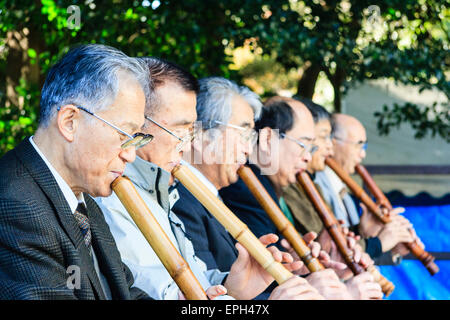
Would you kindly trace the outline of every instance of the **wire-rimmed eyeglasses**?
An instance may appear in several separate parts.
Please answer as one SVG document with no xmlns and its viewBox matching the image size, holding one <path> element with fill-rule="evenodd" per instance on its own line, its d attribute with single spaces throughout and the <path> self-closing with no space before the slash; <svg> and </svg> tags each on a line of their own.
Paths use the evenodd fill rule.
<svg viewBox="0 0 450 320">
<path fill-rule="evenodd" d="M 284 133 L 281 133 L 280 136 L 282 138 L 286 138 L 294 142 L 304 149 L 303 150 L 301 156 L 303 156 L 305 152 L 309 152 L 312 155 L 318 148 L 319 147 L 313 144 L 309 145 L 307 145 L 296 139 L 289 136 Z"/>
<path fill-rule="evenodd" d="M 197 128 L 194 126 L 190 131 L 190 132 L 181 138 L 174 133 L 157 122 L 149 117 L 145 115 L 145 119 L 153 123 L 157 126 L 165 131 L 180 141 L 177 145 L 176 147 L 176 151 L 179 152 L 184 148 L 187 143 L 191 143 L 195 138 L 197 136 L 198 132 Z"/>
<path fill-rule="evenodd" d="M 137 149 L 141 148 L 154 139 L 151 134 L 146 134 L 139 132 L 131 135 L 124 131 L 119 128 L 113 124 L 97 115 L 86 108 L 74 104 L 74 106 L 81 110 L 82 110 L 91 115 L 110 126 L 122 134 L 129 138 L 128 140 L 121 144 L 121 148 L 124 149 L 134 146 Z M 57 110 L 59 111 L 62 107 L 58 107 Z"/>
</svg>

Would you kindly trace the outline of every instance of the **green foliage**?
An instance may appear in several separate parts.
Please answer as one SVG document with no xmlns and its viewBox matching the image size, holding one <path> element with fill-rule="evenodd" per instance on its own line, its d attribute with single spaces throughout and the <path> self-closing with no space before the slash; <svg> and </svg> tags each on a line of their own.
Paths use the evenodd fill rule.
<svg viewBox="0 0 450 320">
<path fill-rule="evenodd" d="M 254 38 L 265 55 L 276 56 L 283 70 L 297 69 L 307 62 L 325 72 L 339 94 L 334 105 L 352 82 L 387 77 L 404 83 L 417 85 L 424 89 L 437 88 L 449 96 L 450 86 L 445 74 L 450 64 L 448 52 L 449 14 L 445 1 L 433 0 L 326 0 L 299 1 L 295 0 L 254 0 L 248 1 L 226 0 L 207 1 L 195 0 L 136 1 L 114 0 L 110 2 L 71 0 L 0 0 L 0 155 L 12 148 L 24 137 L 35 131 L 39 106 L 39 92 L 49 68 L 74 45 L 82 43 L 100 43 L 113 46 L 132 56 L 157 56 L 174 61 L 188 68 L 197 76 L 219 75 L 239 80 L 238 72 L 228 69 L 231 59 L 225 54 L 225 48 L 240 46 L 247 38 Z M 72 29 L 68 27 L 69 14 L 67 8 L 72 5 L 80 6 L 80 26 Z M 448 122 L 443 121 L 433 133 L 448 136 Z M 380 17 L 371 15 L 366 9 L 375 4 L 380 10 Z M 424 132 L 431 126 L 417 124 L 417 130 Z M 383 127 L 384 120 L 380 124 L 380 129 L 386 134 L 392 126 Z M 390 113 L 397 114 L 406 110 L 398 107 Z M 400 117 L 400 122 L 411 121 L 412 117 Z M 431 106 L 427 112 L 435 112 Z M 391 119 L 386 113 L 383 119 Z"/>
<path fill-rule="evenodd" d="M 425 137 L 429 132 L 433 137 L 437 134 L 450 143 L 450 109 L 448 104 L 444 106 L 440 106 L 436 103 L 434 103 L 429 107 L 421 108 L 414 104 L 408 103 L 401 105 L 395 103 L 390 110 L 387 105 L 383 106 L 383 112 L 375 112 L 374 115 L 378 118 L 377 125 L 380 135 L 388 135 L 392 128 L 399 128 L 402 123 L 410 123 L 412 127 L 416 131 L 415 138 L 419 139 Z"/>
<path fill-rule="evenodd" d="M 24 0 L 18 1 L 0 0 L 0 76 L 0 155 L 12 148 L 24 137 L 34 132 L 39 110 L 39 91 L 43 84 L 46 73 L 52 65 L 74 45 L 82 43 L 98 43 L 110 45 L 119 49 L 131 56 L 157 56 L 174 61 L 187 68 L 197 76 L 217 75 L 232 78 L 237 76 L 227 68 L 229 62 L 224 50 L 223 38 L 233 26 L 233 22 L 226 19 L 224 13 L 226 7 L 239 5 L 237 1 L 141 1 L 114 0 L 109 4 L 97 1 L 55 0 Z M 7 38 L 12 36 L 22 36 L 22 44 L 27 43 L 26 58 L 15 62 L 15 71 L 7 67 L 16 52 Z M 72 4 L 80 7 L 80 27 L 73 29 L 67 28 L 67 22 L 70 15 L 66 10 Z M 8 80 L 15 80 L 16 101 L 12 100 L 6 94 Z M 30 76 L 30 68 L 33 64 L 38 67 L 38 78 Z M 2 44 L 6 50 L 1 49 Z M 31 123 L 24 120 L 30 119 Z M 25 72 L 22 68 L 28 68 Z"/>
<path fill-rule="evenodd" d="M 303 65 L 307 62 L 324 72 L 332 83 L 335 90 L 335 108 L 339 107 L 341 97 L 352 83 L 370 79 L 389 78 L 404 84 L 417 86 L 422 90 L 436 88 L 450 98 L 449 68 L 450 64 L 449 46 L 450 24 L 450 11 L 446 0 L 360 0 L 356 1 L 344 0 L 314 0 L 310 1 L 290 0 L 256 1 L 245 1 L 239 11 L 230 14 L 233 19 L 238 20 L 247 27 L 235 33 L 234 44 L 239 47 L 248 37 L 254 37 L 266 53 L 273 53 L 286 69 Z M 418 138 L 425 136 L 426 128 L 430 128 L 428 118 L 423 117 L 424 125 L 416 125 Z M 448 129 L 432 131 L 447 139 L 449 122 L 436 124 Z M 382 121 L 379 126 L 383 133 L 389 132 Z M 410 121 L 412 117 L 399 117 L 400 121 Z M 429 107 L 426 112 L 432 113 L 435 108 Z M 393 114 L 407 109 L 397 108 Z M 425 111 L 421 110 L 417 115 L 424 116 Z M 441 118 L 437 114 L 435 119 Z M 448 109 L 448 104 L 443 106 Z"/>
</svg>

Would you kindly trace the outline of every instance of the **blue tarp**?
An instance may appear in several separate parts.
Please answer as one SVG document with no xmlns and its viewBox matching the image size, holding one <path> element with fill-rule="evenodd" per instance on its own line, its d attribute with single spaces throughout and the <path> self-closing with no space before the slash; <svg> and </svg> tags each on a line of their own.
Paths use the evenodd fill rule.
<svg viewBox="0 0 450 320">
<path fill-rule="evenodd" d="M 440 267 L 440 271 L 432 277 L 419 260 L 403 260 L 399 266 L 380 266 L 380 272 L 388 279 L 394 283 L 396 287 L 394 291 L 387 299 L 392 300 L 450 300 L 450 260 L 436 260 L 436 264 Z M 450 252 L 450 205 L 442 205 L 440 206 L 425 206 L 405 207 L 406 211 L 403 215 L 410 220 L 413 224 L 417 234 L 425 245 L 427 251 L 440 252 Z"/>
</svg>

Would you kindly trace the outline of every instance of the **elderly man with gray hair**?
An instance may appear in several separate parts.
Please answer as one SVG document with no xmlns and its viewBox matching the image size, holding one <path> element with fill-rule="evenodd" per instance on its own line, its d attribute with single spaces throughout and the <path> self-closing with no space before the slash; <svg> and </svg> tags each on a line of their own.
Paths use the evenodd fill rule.
<svg viewBox="0 0 450 320">
<path fill-rule="evenodd" d="M 219 77 L 211 77 L 199 80 L 200 88 L 197 98 L 197 119 L 203 130 L 202 139 L 198 139 L 191 145 L 191 149 L 185 152 L 186 165 L 207 185 L 214 194 L 218 195 L 218 190 L 237 181 L 237 170 L 241 164 L 245 164 L 251 147 L 256 138 L 256 133 L 253 129 L 255 119 L 259 117 L 262 105 L 257 95 L 244 86 L 239 86 L 233 82 Z M 176 202 L 172 209 L 183 221 L 191 238 L 198 256 L 207 264 L 208 268 L 217 268 L 223 271 L 229 271 L 238 256 L 235 246 L 235 242 L 225 229 L 191 194 L 184 186 L 178 184 L 176 188 L 180 196 L 180 200 Z"/>
<path fill-rule="evenodd" d="M 0 182 L 0 299 L 124 299 L 149 298 L 140 290 L 133 286 L 133 277 L 128 268 L 123 264 L 113 238 L 101 211 L 91 197 L 106 196 L 112 194 L 111 183 L 123 173 L 126 163 L 134 161 L 137 149 L 151 140 L 151 136 L 137 132 L 144 123 L 144 109 L 148 92 L 148 73 L 143 64 L 116 49 L 101 45 L 84 45 L 72 49 L 55 65 L 50 69 L 41 93 L 39 126 L 34 136 L 26 138 L 0 160 L 1 175 Z"/>
</svg>

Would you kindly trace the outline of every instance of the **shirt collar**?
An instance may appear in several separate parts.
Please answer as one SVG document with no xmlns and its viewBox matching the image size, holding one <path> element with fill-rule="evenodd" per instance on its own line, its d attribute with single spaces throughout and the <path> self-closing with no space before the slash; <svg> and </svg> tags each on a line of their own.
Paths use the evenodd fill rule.
<svg viewBox="0 0 450 320">
<path fill-rule="evenodd" d="M 135 161 L 131 163 L 127 163 L 124 171 L 124 175 L 131 179 L 135 184 L 144 189 L 148 191 L 151 190 L 155 190 L 157 186 L 157 178 L 158 172 L 160 168 L 155 164 L 147 161 L 137 156 L 136 157 Z"/>
<path fill-rule="evenodd" d="M 68 203 L 72 213 L 74 213 L 78 205 L 78 202 L 84 202 L 84 198 L 82 193 L 80 193 L 79 200 L 69 186 L 61 176 L 56 170 L 38 147 L 34 142 L 33 136 L 28 139 L 39 155 L 43 160 L 47 166 L 54 177 L 65 198 Z"/>
<path fill-rule="evenodd" d="M 336 194 L 339 194 L 341 190 L 345 187 L 344 183 L 342 181 L 337 175 L 330 167 L 326 166 L 323 172 L 325 173 L 325 174 L 328 178 L 331 186 L 333 190 Z"/>
<path fill-rule="evenodd" d="M 149 192 L 151 197 L 164 207 L 168 207 L 168 196 L 170 173 L 164 170 L 155 164 L 136 156 L 134 163 L 127 163 L 123 174 L 128 177 L 132 182 L 141 188 Z"/>
<path fill-rule="evenodd" d="M 217 189 L 212 182 L 211 182 L 196 168 L 189 163 L 183 160 L 181 160 L 181 164 L 189 168 L 195 176 L 200 179 L 211 192 L 216 196 L 219 194 Z"/>
</svg>

